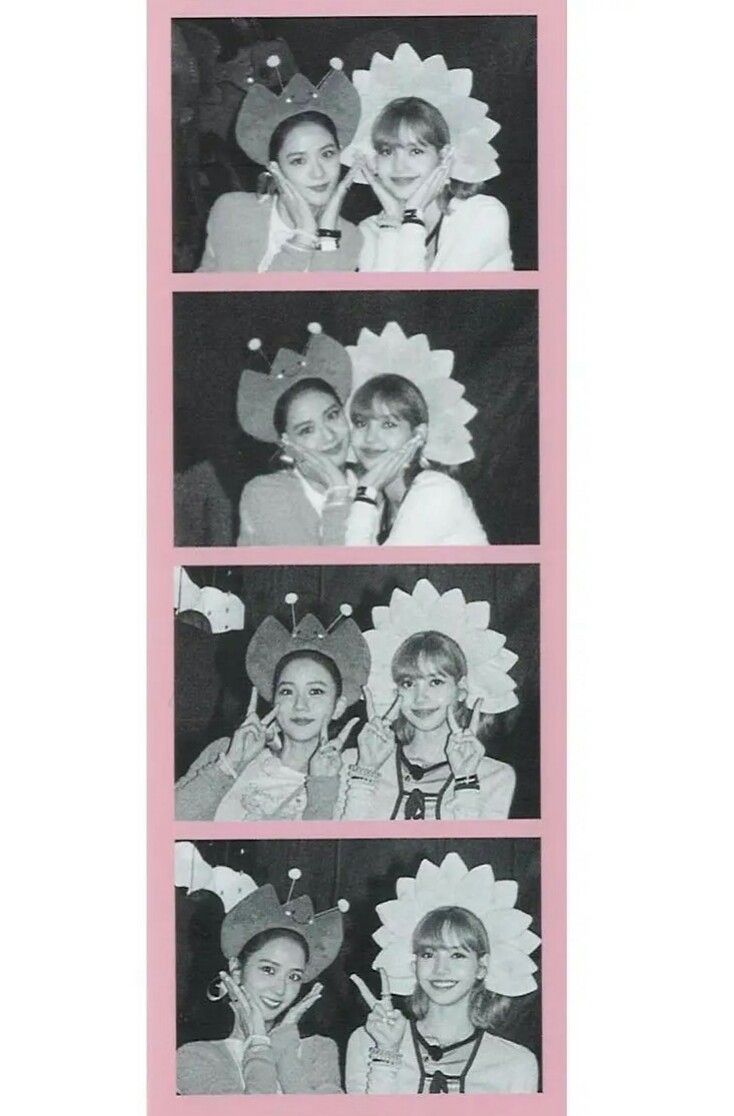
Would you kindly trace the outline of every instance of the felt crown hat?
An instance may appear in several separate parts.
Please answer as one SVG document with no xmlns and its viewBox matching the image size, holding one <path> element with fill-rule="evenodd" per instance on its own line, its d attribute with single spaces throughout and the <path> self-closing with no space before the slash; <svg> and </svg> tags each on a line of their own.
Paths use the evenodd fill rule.
<svg viewBox="0 0 734 1116">
<path fill-rule="evenodd" d="M 340 343 L 323 333 L 318 322 L 308 325 L 309 339 L 302 353 L 286 348 L 279 349 L 270 367 L 265 372 L 247 368 L 241 373 L 236 402 L 237 416 L 243 430 L 254 438 L 267 443 L 278 443 L 279 437 L 273 422 L 275 407 L 282 395 L 302 380 L 317 379 L 329 386 L 343 405 L 350 394 L 352 379 L 352 367 L 350 355 Z M 253 354 L 261 350 L 261 342 L 257 337 L 249 342 L 248 347 Z"/>
</svg>

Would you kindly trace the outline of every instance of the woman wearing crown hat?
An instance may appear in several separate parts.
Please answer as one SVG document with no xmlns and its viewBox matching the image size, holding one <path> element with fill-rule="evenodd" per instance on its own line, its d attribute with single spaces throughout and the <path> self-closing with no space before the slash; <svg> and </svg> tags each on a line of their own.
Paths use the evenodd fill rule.
<svg viewBox="0 0 734 1116">
<path fill-rule="evenodd" d="M 247 647 L 246 670 L 253 687 L 246 717 L 232 737 L 219 739 L 207 746 L 188 771 L 176 784 L 176 816 L 178 820 L 297 820 L 303 818 L 332 818 L 346 759 L 341 750 L 357 720 L 352 718 L 332 740 L 328 727 L 358 701 L 369 672 L 370 657 L 367 644 L 345 603 L 328 629 L 312 614 L 295 621 L 296 593 L 285 596 L 292 611 L 291 631 L 272 615 L 261 623 Z M 271 703 L 271 711 L 261 718 L 256 711 L 259 695 Z"/>
<path fill-rule="evenodd" d="M 508 672 L 518 657 L 504 646 L 506 637 L 489 628 L 490 607 L 487 601 L 467 602 L 459 588 L 440 594 L 428 580 L 421 579 L 410 594 L 396 588 L 388 606 L 372 609 L 373 629 L 365 633 L 371 659 L 369 683 L 365 691 L 369 719 L 358 735 L 357 749 L 346 748 L 337 814 L 346 819 L 505 819 L 509 814 L 516 781 L 513 767 L 488 755 L 481 737 L 497 715 L 518 705 L 514 683 Z"/>
<path fill-rule="evenodd" d="M 356 170 L 348 172 L 340 183 L 340 153 L 357 131 L 361 102 L 352 84 L 342 72 L 341 59 L 331 59 L 332 70 L 317 87 L 300 74 L 295 74 L 277 96 L 264 86 L 254 84 L 244 99 L 236 122 L 236 140 L 251 160 L 268 170 L 261 180 L 264 188 L 257 196 L 246 192 L 226 193 L 217 199 L 208 218 L 206 243 L 199 271 L 355 271 L 361 247 L 361 233 L 339 213 Z M 280 58 L 273 54 L 267 63 L 279 73 Z"/>
<path fill-rule="evenodd" d="M 336 959 L 343 941 L 343 914 L 350 905 L 343 899 L 331 910 L 316 915 L 309 896 L 292 897 L 294 885 L 301 875 L 300 870 L 290 869 L 291 886 L 286 902 L 281 904 L 271 884 L 258 887 L 250 877 L 225 867 L 210 869 L 192 844 L 183 841 L 176 846 L 175 882 L 191 893 L 207 888 L 221 897 L 226 912 L 220 929 L 220 945 L 229 970 L 220 972 L 217 990 L 210 999 L 228 998 L 234 1019 L 231 1035 L 224 1040 L 191 1042 L 177 1050 L 177 1086 L 179 1094 L 341 1093 L 338 1052 L 333 1040 L 317 1035 L 301 1039 L 297 1023 L 321 995 L 322 987 L 318 982 L 301 998 L 304 986 L 312 982 Z"/>
<path fill-rule="evenodd" d="M 291 546 L 344 545 L 348 518 L 358 481 L 349 463 L 351 433 L 344 408 L 352 389 L 352 361 L 348 350 L 323 333 L 318 323 L 309 324 L 310 339 L 302 353 L 280 348 L 267 371 L 244 370 L 240 379 L 237 400 L 237 416 L 244 432 L 262 442 L 278 446 L 283 467 L 272 473 L 256 477 L 245 485 L 240 500 L 238 545 Z M 380 457 L 383 481 L 402 476 L 416 450 L 406 437 Z M 255 338 L 249 343 L 251 351 L 262 356 L 261 342 Z M 356 519 L 351 533 L 371 531 L 371 527 L 360 527 Z"/>
<path fill-rule="evenodd" d="M 513 269 L 507 210 L 498 199 L 481 193 L 485 182 L 499 174 L 496 150 L 490 145 L 500 126 L 489 118 L 486 104 L 470 96 L 473 75 L 469 69 L 449 70 L 441 54 L 423 61 L 409 44 L 401 43 L 391 60 L 376 52 L 367 71 L 355 71 L 352 79 L 361 99 L 362 109 L 358 131 L 343 157 L 373 189 L 382 210 L 359 225 L 364 241 L 358 268 L 363 271 L 502 271 Z"/>
<path fill-rule="evenodd" d="M 424 859 L 415 878 L 398 879 L 395 899 L 376 907 L 382 926 L 373 936 L 381 950 L 373 963 L 382 980 L 379 1000 L 357 975 L 352 977 L 369 1009 L 368 1021 L 350 1037 L 346 1063 L 346 1090 L 351 1093 L 390 1094 L 441 1093 L 536 1093 L 539 1069 L 532 1051 L 495 1033 L 510 999 L 536 991 L 535 964 L 530 957 L 541 941 L 529 928 L 532 918 L 515 907 L 518 888 L 514 880 L 497 881 L 489 863 L 468 870 L 457 853 L 449 853 L 440 866 Z M 391 1002 L 394 993 L 407 996 L 405 1014 Z"/>
<path fill-rule="evenodd" d="M 431 349 L 426 335 L 406 336 L 397 322 L 388 323 L 379 336 L 365 328 L 360 333 L 357 344 L 347 348 L 352 361 L 353 383 L 349 409 L 352 451 L 362 469 L 346 526 L 346 545 L 487 545 L 487 537 L 466 490 L 450 473 L 475 457 L 467 425 L 477 410 L 463 398 L 464 387 L 452 378 L 453 352 Z"/>
</svg>

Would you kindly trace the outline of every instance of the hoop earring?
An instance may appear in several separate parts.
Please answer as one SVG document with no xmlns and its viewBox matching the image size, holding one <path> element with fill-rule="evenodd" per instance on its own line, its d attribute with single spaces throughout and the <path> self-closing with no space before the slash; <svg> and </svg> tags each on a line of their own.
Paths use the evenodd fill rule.
<svg viewBox="0 0 734 1116">
<path fill-rule="evenodd" d="M 208 1001 L 213 1002 L 218 1002 L 225 998 L 227 994 L 225 987 L 219 978 L 213 978 L 210 982 L 206 989 L 205 995 Z"/>
</svg>

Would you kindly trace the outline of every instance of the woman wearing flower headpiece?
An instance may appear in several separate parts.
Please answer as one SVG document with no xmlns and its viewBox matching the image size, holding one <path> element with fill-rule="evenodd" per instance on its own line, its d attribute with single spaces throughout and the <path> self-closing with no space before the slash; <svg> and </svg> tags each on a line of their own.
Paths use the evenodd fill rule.
<svg viewBox="0 0 734 1116">
<path fill-rule="evenodd" d="M 351 607 L 343 604 L 336 619 L 327 629 L 311 614 L 296 622 L 294 609 L 299 597 L 294 593 L 285 597 L 292 610 L 293 624 L 290 632 L 273 615 L 263 620 L 246 649 L 246 671 L 253 686 L 246 717 L 231 738 L 222 738 L 209 744 L 176 785 L 176 819 L 181 820 L 290 820 L 333 817 L 345 757 L 341 750 L 357 720 L 351 718 L 334 739 L 329 738 L 329 726 L 358 701 L 369 672 L 369 648 L 358 626 L 350 617 Z M 272 704 L 270 711 L 261 718 L 256 711 L 259 694 Z"/>
<path fill-rule="evenodd" d="M 355 71 L 352 79 L 362 101 L 362 113 L 356 137 L 342 159 L 358 170 L 379 201 L 382 211 L 359 225 L 364 241 L 359 263 L 360 271 L 503 271 L 513 269 L 507 210 L 497 198 L 481 193 L 486 182 L 500 173 L 495 150 L 490 143 L 500 127 L 487 116 L 487 105 L 469 96 L 473 74 L 467 69 L 449 70 L 441 55 L 422 61 L 410 45 L 402 43 L 391 60 L 376 52 L 368 71 Z"/>
<path fill-rule="evenodd" d="M 340 153 L 356 133 L 360 111 L 359 96 L 341 69 L 341 59 L 332 59 L 332 70 L 316 88 L 302 74 L 296 74 L 277 96 L 264 86 L 254 85 L 243 101 L 236 123 L 236 138 L 243 151 L 266 170 L 257 196 L 244 192 L 226 193 L 217 199 L 208 218 L 206 243 L 199 271 L 355 271 L 361 247 L 361 233 L 339 213 L 356 171 L 349 171 L 340 182 Z M 267 62 L 277 71 L 281 60 L 273 55 Z"/>
<path fill-rule="evenodd" d="M 368 720 L 359 733 L 356 749 L 345 749 L 340 807 L 344 819 L 505 819 L 509 814 L 516 781 L 513 767 L 488 755 L 482 737 L 497 715 L 518 705 L 514 682 L 508 673 L 518 657 L 504 646 L 505 637 L 489 628 L 489 603 L 481 601 L 467 603 L 459 588 L 440 595 L 428 580 L 421 579 L 410 594 L 396 588 L 387 607 L 373 609 L 374 629 L 364 633 L 371 657 L 370 679 L 365 691 Z"/>
<path fill-rule="evenodd" d="M 333 910 L 314 915 L 312 902 L 307 895 L 292 899 L 293 883 L 287 900 L 282 906 L 272 885 L 258 887 L 250 877 L 226 868 L 210 869 L 193 846 L 186 842 L 176 845 L 176 884 L 192 892 L 207 888 L 222 897 L 226 912 L 220 931 L 221 948 L 229 969 L 219 973 L 217 991 L 209 997 L 213 1000 L 227 997 L 233 1014 L 233 1027 L 228 1039 L 187 1043 L 177 1051 L 177 1087 L 179 1094 L 211 1094 L 341 1093 L 338 1052 L 333 1041 L 322 1036 L 299 1037 L 298 1022 L 320 997 L 323 985 L 315 983 L 304 997 L 300 993 L 335 960 L 343 940 L 343 914 L 349 904 L 342 900 Z M 296 868 L 289 873 L 293 882 L 302 875 Z"/>
<path fill-rule="evenodd" d="M 440 866 L 423 860 L 415 879 L 401 878 L 396 898 L 377 907 L 382 926 L 373 936 L 381 949 L 372 966 L 380 972 L 381 992 L 379 1000 L 358 976 L 352 976 L 369 1009 L 368 1021 L 350 1037 L 346 1065 L 346 1088 L 349 1093 L 392 1094 L 439 1093 L 528 1093 L 538 1091 L 538 1061 L 530 1050 L 495 1033 L 510 998 L 527 994 L 538 988 L 533 974 L 537 967 L 530 957 L 541 941 L 530 929 L 531 917 L 516 909 L 517 885 L 514 881 L 496 881 L 490 864 L 468 870 L 457 853 L 449 853 Z M 407 996 L 406 1014 L 392 1004 L 393 993 Z"/>
<path fill-rule="evenodd" d="M 475 457 L 467 425 L 477 410 L 463 398 L 464 387 L 452 378 L 453 355 L 450 351 L 431 350 L 425 335 L 406 337 L 397 322 L 390 322 L 379 336 L 363 328 L 356 346 L 348 346 L 353 368 L 353 392 L 349 405 L 352 451 L 362 469 L 346 523 L 346 545 L 487 545 L 487 537 L 465 488 L 451 474 L 455 467 Z"/>
</svg>

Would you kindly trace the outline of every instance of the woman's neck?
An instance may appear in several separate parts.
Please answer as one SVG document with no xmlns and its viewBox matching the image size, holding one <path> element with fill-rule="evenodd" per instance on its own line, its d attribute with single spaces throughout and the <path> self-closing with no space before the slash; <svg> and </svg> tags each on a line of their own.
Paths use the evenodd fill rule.
<svg viewBox="0 0 734 1116">
<path fill-rule="evenodd" d="M 282 749 L 279 755 L 281 762 L 286 766 L 303 774 L 307 773 L 310 761 L 318 746 L 319 740 L 318 736 L 309 741 L 294 741 L 284 735 Z"/>
<path fill-rule="evenodd" d="M 417 1024 L 420 1034 L 429 1041 L 432 1037 L 440 1046 L 447 1046 L 466 1038 L 474 1031 L 469 1016 L 469 999 L 468 995 L 453 1005 L 438 1005 L 430 1002 L 426 1016 Z"/>
<path fill-rule="evenodd" d="M 445 752 L 448 736 L 448 729 L 445 723 L 435 729 L 426 731 L 416 728 L 411 740 L 403 748 L 406 757 L 412 760 L 422 760 L 424 764 L 428 766 L 444 761 L 447 757 Z"/>
</svg>

